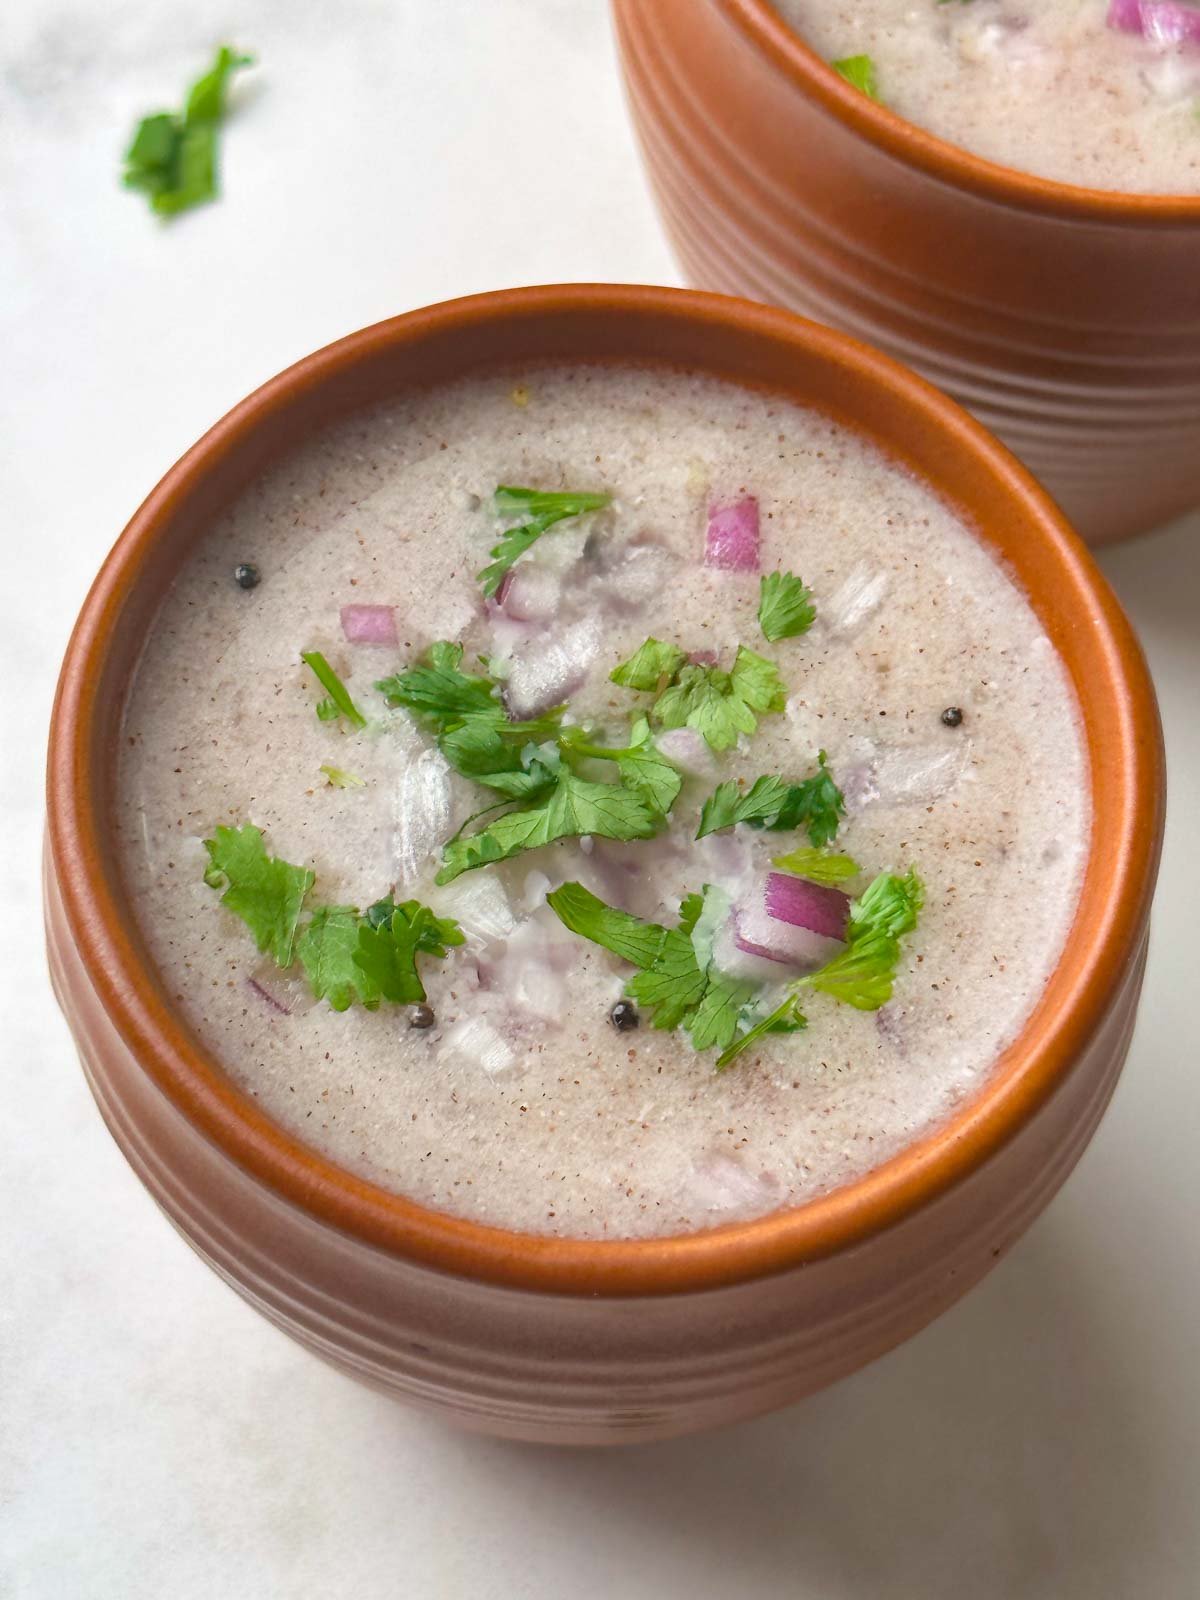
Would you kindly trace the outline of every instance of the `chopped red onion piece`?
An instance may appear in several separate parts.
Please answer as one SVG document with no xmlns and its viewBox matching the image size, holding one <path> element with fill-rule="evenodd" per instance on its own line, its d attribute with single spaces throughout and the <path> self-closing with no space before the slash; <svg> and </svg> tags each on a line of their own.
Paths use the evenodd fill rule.
<svg viewBox="0 0 1200 1600">
<path fill-rule="evenodd" d="M 1138 34 L 1154 43 L 1162 45 L 1200 44 L 1200 8 L 1180 3 L 1176 0 L 1111 0 L 1107 16 L 1107 24 L 1110 29 Z"/>
<path fill-rule="evenodd" d="M 759 511 L 757 499 L 751 495 L 726 505 L 710 505 L 704 562 L 706 566 L 722 569 L 753 572 L 759 569 Z"/>
<path fill-rule="evenodd" d="M 781 1203 L 784 1192 L 780 1177 L 766 1169 L 756 1170 L 746 1164 L 741 1156 L 716 1150 L 693 1168 L 686 1181 L 687 1200 L 695 1207 L 707 1213 L 755 1215 L 775 1208 Z"/>
<path fill-rule="evenodd" d="M 394 608 L 386 605 L 362 604 L 350 604 L 342 607 L 340 613 L 342 629 L 347 643 L 381 645 L 396 647 L 398 643 Z"/>
<path fill-rule="evenodd" d="M 850 897 L 835 887 L 820 885 L 802 877 L 782 872 L 772 872 L 767 875 L 763 903 L 769 916 L 783 922 L 840 941 L 845 940 L 849 914 Z"/>
<path fill-rule="evenodd" d="M 718 653 L 714 650 L 699 650 L 688 653 L 688 663 L 695 665 L 705 665 L 709 666 L 716 665 L 719 659 Z"/>
<path fill-rule="evenodd" d="M 290 1006 L 285 1003 L 254 977 L 248 977 L 246 981 L 247 986 L 259 999 L 276 1012 L 282 1014 L 290 1014 Z"/>
</svg>

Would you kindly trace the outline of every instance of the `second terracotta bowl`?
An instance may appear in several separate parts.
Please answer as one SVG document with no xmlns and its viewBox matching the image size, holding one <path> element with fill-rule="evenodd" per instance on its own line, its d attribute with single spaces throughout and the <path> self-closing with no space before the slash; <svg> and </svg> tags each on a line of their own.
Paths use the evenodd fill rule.
<svg viewBox="0 0 1200 1600">
<path fill-rule="evenodd" d="M 982 1276 L 1048 1202 L 1090 1139 L 1122 1067 L 1135 1017 L 1162 826 L 1163 776 L 1157 710 L 1141 654 L 1117 603 L 1060 514 L 1017 463 L 954 404 L 886 358 L 793 316 L 746 303 L 670 290 L 579 286 L 505 292 L 437 306 L 365 330 L 307 358 L 244 401 L 170 470 L 124 531 L 85 603 L 63 666 L 49 748 L 46 913 L 51 976 L 103 1117 L 146 1188 L 198 1252 L 255 1307 L 304 1345 L 363 1381 L 463 1424 L 516 1438 L 592 1444 L 661 1437 L 737 1419 L 789 1402 L 861 1365 L 923 1326 Z M 802 1207 L 685 1236 L 633 1241 L 582 1241 L 514 1233 L 427 1209 L 351 1175 L 283 1131 L 237 1088 L 180 1017 L 147 955 L 120 872 L 113 832 L 114 716 L 164 590 L 218 513 L 269 463 L 338 416 L 421 385 L 504 364 L 600 360 L 678 365 L 783 393 L 826 412 L 884 448 L 955 505 L 1015 575 L 1062 656 L 1082 708 L 1093 791 L 1093 832 L 1078 917 L 1039 1006 L 978 1097 L 936 1131 L 860 1181 Z"/>
<path fill-rule="evenodd" d="M 1153 197 L 1095 191 L 1036 178 L 983 161 L 920 130 L 846 83 L 784 24 L 767 0 L 612 0 L 629 101 L 666 228 L 689 282 L 793 308 L 869 341 L 916 368 L 967 406 L 1006 442 L 1048 487 L 1088 542 L 1101 543 L 1155 526 L 1200 502 L 1200 196 Z"/>
</svg>

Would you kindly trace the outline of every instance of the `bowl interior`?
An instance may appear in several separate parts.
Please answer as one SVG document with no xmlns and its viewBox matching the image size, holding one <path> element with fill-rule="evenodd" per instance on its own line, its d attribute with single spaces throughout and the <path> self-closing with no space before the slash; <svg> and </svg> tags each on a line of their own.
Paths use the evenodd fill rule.
<svg viewBox="0 0 1200 1600">
<path fill-rule="evenodd" d="M 433 307 L 371 327 L 307 358 L 260 389 L 219 422 L 162 480 L 133 518 L 97 578 L 68 648 L 52 727 L 48 788 L 50 842 L 71 928 L 107 1012 L 141 1065 L 189 1118 L 239 1162 L 286 1196 L 344 1229 L 417 1260 L 503 1283 L 571 1292 L 631 1294 L 715 1286 L 830 1253 L 893 1221 L 958 1180 L 1031 1116 L 1097 1029 L 1143 934 L 1161 830 L 1161 753 L 1155 701 L 1140 653 L 1122 613 L 1087 553 L 1022 467 L 953 403 L 885 357 L 785 312 L 688 291 L 577 286 L 504 292 Z M 797 1208 L 685 1236 L 633 1241 L 582 1241 L 512 1233 L 425 1209 L 349 1174 L 285 1134 L 233 1085 L 172 1008 L 147 955 L 119 873 L 112 828 L 116 761 L 113 722 L 162 593 L 219 510 L 279 455 L 341 415 L 413 387 L 500 365 L 564 361 L 667 363 L 770 389 L 823 411 L 866 436 L 942 493 L 1002 560 L 1026 593 L 1067 666 L 1082 711 L 1093 785 L 1093 835 L 1079 909 L 1063 955 L 1031 1020 L 1001 1058 L 986 1089 L 955 1118 L 851 1186 Z"/>
</svg>

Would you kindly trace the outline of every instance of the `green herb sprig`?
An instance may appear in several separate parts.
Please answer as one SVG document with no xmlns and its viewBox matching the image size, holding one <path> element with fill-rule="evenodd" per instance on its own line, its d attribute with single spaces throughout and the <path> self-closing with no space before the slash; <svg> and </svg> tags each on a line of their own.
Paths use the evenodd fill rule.
<svg viewBox="0 0 1200 1600">
<path fill-rule="evenodd" d="M 476 575 L 486 597 L 494 597 L 512 566 L 551 527 L 560 521 L 605 508 L 611 503 L 611 495 L 605 493 L 553 492 L 503 485 L 495 489 L 493 507 L 498 517 L 519 517 L 524 519 L 520 524 L 508 529 L 490 553 L 494 560 Z"/>
<path fill-rule="evenodd" d="M 253 64 L 253 58 L 221 45 L 210 69 L 191 86 L 183 113 L 168 112 L 156 113 L 141 119 L 126 154 L 122 180 L 125 186 L 145 194 L 152 210 L 161 215 L 173 215 L 214 198 L 218 194 L 217 130 L 225 115 L 228 80 L 234 71 Z"/>
</svg>

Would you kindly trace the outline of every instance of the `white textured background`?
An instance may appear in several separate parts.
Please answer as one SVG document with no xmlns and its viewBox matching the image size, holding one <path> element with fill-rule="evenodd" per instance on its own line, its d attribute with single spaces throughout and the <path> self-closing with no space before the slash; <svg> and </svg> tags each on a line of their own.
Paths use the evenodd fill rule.
<svg viewBox="0 0 1200 1600">
<path fill-rule="evenodd" d="M 792 1411 L 703 1440 L 592 1457 L 473 1441 L 391 1406 L 317 1364 L 245 1308 L 180 1242 L 128 1173 L 92 1107 L 42 970 L 37 879 L 43 744 L 56 667 L 73 615 L 104 552 L 160 473 L 226 408 L 283 365 L 350 329 L 427 301 L 501 285 L 582 278 L 676 282 L 626 129 L 603 0 L 4 0 L 0 15 L 0 986 L 0 1595 L 6 1600 L 375 1600 L 379 1597 L 895 1600 L 1193 1600 L 1200 1591 L 1200 1049 L 1196 1016 L 1200 946 L 1200 517 L 1104 558 L 1143 635 L 1162 694 L 1174 791 L 1142 1021 L 1114 1107 L 1076 1175 L 1030 1236 L 966 1302 L 896 1354 Z M 173 101 L 221 37 L 259 52 L 225 140 L 226 198 L 163 229 L 114 183 L 118 154 L 137 114 Z"/>
</svg>

